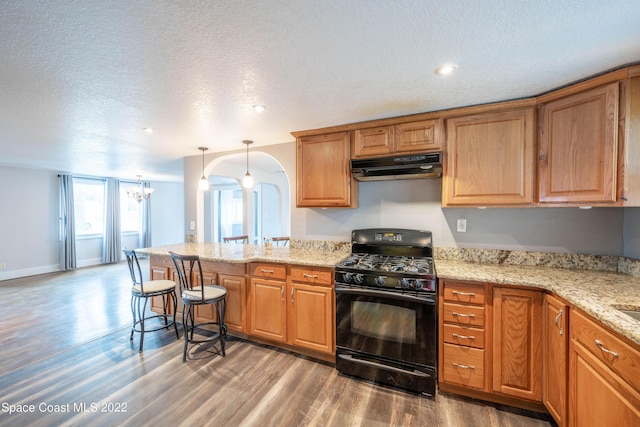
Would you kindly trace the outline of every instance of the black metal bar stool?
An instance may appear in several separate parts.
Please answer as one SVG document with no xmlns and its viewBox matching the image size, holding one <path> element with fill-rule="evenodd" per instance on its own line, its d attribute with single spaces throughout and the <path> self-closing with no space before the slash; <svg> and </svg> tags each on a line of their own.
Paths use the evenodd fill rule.
<svg viewBox="0 0 640 427">
<path fill-rule="evenodd" d="M 137 256 L 134 250 L 130 250 L 124 249 L 133 284 L 131 290 L 131 308 L 133 319 L 130 340 L 133 341 L 134 332 L 140 332 L 140 337 L 139 352 L 143 352 L 143 342 L 145 332 L 153 332 L 173 326 L 176 334 L 176 338 L 179 339 L 179 335 L 174 314 L 173 316 L 168 314 L 169 303 L 172 302 L 174 311 L 177 306 L 177 299 L 175 291 L 176 282 L 168 280 L 152 280 L 144 282 L 141 270 Z M 162 297 L 163 303 L 163 314 L 145 315 L 149 298 L 157 296 Z M 145 323 L 149 320 L 155 318 L 163 318 L 165 323 L 148 330 Z"/>
<path fill-rule="evenodd" d="M 196 344 L 219 341 L 222 356 L 225 357 L 225 343 L 227 328 L 224 322 L 226 295 L 226 288 L 216 285 L 213 279 L 211 284 L 205 287 L 200 259 L 198 255 L 180 255 L 173 252 L 169 252 L 176 267 L 183 306 L 183 317 L 184 339 L 183 362 L 186 362 L 189 343 Z M 215 308 L 215 321 L 195 324 L 195 306 L 210 304 Z M 206 339 L 194 339 L 194 332 L 197 328 L 204 332 L 206 325 L 218 325 L 218 331 Z"/>
</svg>

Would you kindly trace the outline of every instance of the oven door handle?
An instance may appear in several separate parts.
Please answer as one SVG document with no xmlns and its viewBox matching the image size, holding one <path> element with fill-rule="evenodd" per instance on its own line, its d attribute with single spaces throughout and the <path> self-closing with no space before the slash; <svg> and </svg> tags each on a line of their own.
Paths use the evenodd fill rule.
<svg viewBox="0 0 640 427">
<path fill-rule="evenodd" d="M 360 296 L 377 297 L 381 297 L 393 299 L 403 301 L 407 301 L 431 305 L 431 304 L 435 305 L 437 303 L 433 299 L 426 297 L 417 297 L 409 295 L 398 293 L 379 291 L 364 289 L 344 288 L 336 287 L 335 290 L 336 294 L 350 294 Z"/>
<path fill-rule="evenodd" d="M 413 370 L 402 369 L 397 367 L 379 363 L 374 361 L 357 358 L 355 358 L 351 355 L 347 354 L 339 354 L 338 357 L 342 359 L 346 360 L 352 363 L 359 364 L 382 369 L 389 370 L 414 376 L 419 377 L 424 377 L 429 378 L 432 376 L 429 374 L 415 369 Z"/>
</svg>

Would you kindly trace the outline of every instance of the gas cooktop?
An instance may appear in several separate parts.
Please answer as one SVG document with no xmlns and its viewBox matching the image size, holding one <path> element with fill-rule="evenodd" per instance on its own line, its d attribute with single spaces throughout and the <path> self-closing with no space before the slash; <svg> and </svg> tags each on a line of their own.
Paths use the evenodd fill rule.
<svg viewBox="0 0 640 427">
<path fill-rule="evenodd" d="M 336 268 L 347 269 L 354 271 L 363 271 L 369 273 L 400 273 L 404 275 L 408 274 L 424 276 L 434 276 L 435 274 L 432 257 L 389 256 L 376 254 L 352 253 L 351 255 L 336 266 Z"/>
</svg>

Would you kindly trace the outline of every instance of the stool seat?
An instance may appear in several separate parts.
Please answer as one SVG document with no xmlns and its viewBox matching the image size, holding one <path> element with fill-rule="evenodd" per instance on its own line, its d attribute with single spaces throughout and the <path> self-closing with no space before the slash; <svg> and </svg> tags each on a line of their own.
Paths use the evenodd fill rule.
<svg viewBox="0 0 640 427">
<path fill-rule="evenodd" d="M 197 286 L 189 290 L 184 290 L 182 293 L 182 299 L 192 301 L 201 301 L 204 303 L 209 303 L 216 299 L 226 296 L 226 289 L 223 287 L 213 285 L 211 286 L 204 286 L 204 298 L 202 298 L 203 293 L 201 287 Z"/>
<path fill-rule="evenodd" d="M 171 289 L 175 289 L 176 283 L 172 281 L 168 280 L 152 280 L 144 283 L 144 294 L 142 291 L 140 284 L 134 284 L 132 287 L 132 291 L 137 293 L 150 295 L 155 293 L 160 292 L 170 291 Z"/>
</svg>

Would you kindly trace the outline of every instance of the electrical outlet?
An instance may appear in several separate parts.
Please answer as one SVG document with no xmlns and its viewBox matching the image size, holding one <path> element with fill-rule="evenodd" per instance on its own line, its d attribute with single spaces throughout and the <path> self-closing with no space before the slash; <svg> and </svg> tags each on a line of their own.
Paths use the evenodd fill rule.
<svg viewBox="0 0 640 427">
<path fill-rule="evenodd" d="M 190 221 L 190 229 L 191 231 L 195 230 L 195 221 Z"/>
<path fill-rule="evenodd" d="M 5 269 L 6 269 L 6 263 L 2 262 L 1 264 L 0 262 L 0 270 Z"/>
<path fill-rule="evenodd" d="M 457 222 L 457 231 L 460 232 L 466 232 L 466 219 L 458 219 Z"/>
</svg>

